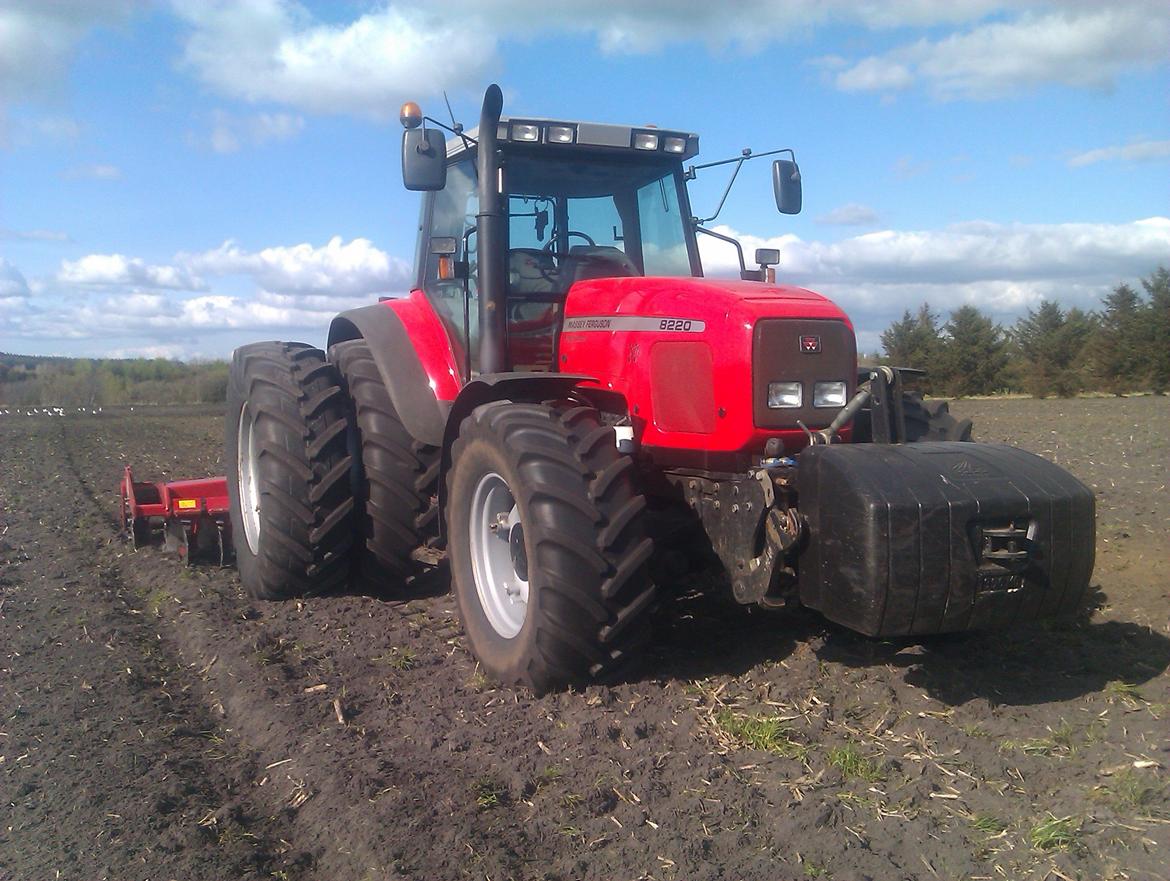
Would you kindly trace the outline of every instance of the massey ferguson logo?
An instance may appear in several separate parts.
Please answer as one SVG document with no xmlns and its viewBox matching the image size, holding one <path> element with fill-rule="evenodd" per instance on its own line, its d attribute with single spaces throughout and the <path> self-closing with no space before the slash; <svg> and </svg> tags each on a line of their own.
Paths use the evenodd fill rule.
<svg viewBox="0 0 1170 881">
<path fill-rule="evenodd" d="M 821 352 L 821 337 L 816 335 L 802 335 L 800 338 L 800 351 L 811 354 Z"/>
</svg>

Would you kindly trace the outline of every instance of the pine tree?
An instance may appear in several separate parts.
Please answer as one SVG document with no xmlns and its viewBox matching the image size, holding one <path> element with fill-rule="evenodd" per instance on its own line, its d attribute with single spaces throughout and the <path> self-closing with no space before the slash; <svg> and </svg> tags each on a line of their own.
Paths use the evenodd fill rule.
<svg viewBox="0 0 1170 881">
<path fill-rule="evenodd" d="M 1037 310 L 1029 310 L 1027 316 L 1018 320 L 1013 331 L 1013 338 L 1027 365 L 1026 381 L 1030 392 L 1035 396 L 1042 398 L 1054 393 L 1062 397 L 1071 397 L 1084 387 L 1085 372 L 1082 355 L 1093 328 L 1092 319 L 1079 309 L 1073 308 L 1066 314 L 1055 301 L 1042 300 Z"/>
<path fill-rule="evenodd" d="M 973 306 L 966 305 L 953 312 L 944 329 L 946 334 L 940 359 L 944 378 L 943 386 L 949 394 L 959 397 L 991 393 L 1002 387 L 1002 376 L 1007 363 L 1007 343 L 1003 329 Z"/>
<path fill-rule="evenodd" d="M 1157 394 L 1164 394 L 1170 386 L 1170 271 L 1160 266 L 1149 278 L 1141 280 L 1149 300 L 1142 317 L 1146 333 L 1143 347 L 1148 375 L 1152 390 Z"/>
<path fill-rule="evenodd" d="M 1129 285 L 1122 283 L 1103 299 L 1104 308 L 1090 347 L 1090 354 L 1096 379 L 1104 389 L 1118 395 L 1125 391 L 1135 389 L 1147 372 L 1145 344 L 1146 327 L 1142 319 L 1145 305 L 1142 299 Z"/>
<path fill-rule="evenodd" d="M 886 362 L 895 366 L 912 367 L 929 371 L 926 377 L 919 382 L 919 387 L 929 393 L 932 389 L 932 377 L 937 387 L 937 375 L 942 345 L 937 315 L 930 310 L 929 304 L 923 303 L 915 316 L 906 309 L 901 320 L 894 323 L 882 333 L 881 340 L 886 356 Z"/>
</svg>

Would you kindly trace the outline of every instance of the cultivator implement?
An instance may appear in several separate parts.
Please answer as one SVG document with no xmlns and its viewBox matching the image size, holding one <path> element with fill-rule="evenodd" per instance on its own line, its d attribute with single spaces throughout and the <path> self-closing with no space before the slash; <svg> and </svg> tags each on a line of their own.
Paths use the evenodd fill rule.
<svg viewBox="0 0 1170 881">
<path fill-rule="evenodd" d="M 126 465 L 120 489 L 122 523 L 125 535 L 136 550 L 147 545 L 161 545 L 168 552 L 176 554 L 184 564 L 191 565 L 197 560 L 217 561 L 220 566 L 226 565 L 232 558 L 231 532 L 226 478 L 221 477 L 163 482 L 140 482 L 133 479 L 131 466 Z"/>
</svg>

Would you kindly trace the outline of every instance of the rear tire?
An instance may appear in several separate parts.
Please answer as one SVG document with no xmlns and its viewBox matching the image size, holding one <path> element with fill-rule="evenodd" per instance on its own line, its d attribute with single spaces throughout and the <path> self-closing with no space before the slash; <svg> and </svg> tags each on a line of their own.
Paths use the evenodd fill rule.
<svg viewBox="0 0 1170 881">
<path fill-rule="evenodd" d="M 324 593 L 347 582 L 352 532 L 351 460 L 346 450 L 347 410 L 338 374 L 321 351 L 302 343 L 264 342 L 243 346 L 234 352 L 229 381 L 225 438 L 231 518 L 238 568 L 245 591 L 259 599 L 279 599 Z"/>
<path fill-rule="evenodd" d="M 536 693 L 604 678 L 629 661 L 648 633 L 647 615 L 655 595 L 645 567 L 654 547 L 644 525 L 645 500 L 633 487 L 631 460 L 617 452 L 612 428 L 602 426 L 595 410 L 503 401 L 482 405 L 463 421 L 453 448 L 447 495 L 448 548 L 458 605 L 471 649 L 489 674 L 506 683 L 530 686 Z M 491 576 L 509 575 L 505 583 Z"/>
<path fill-rule="evenodd" d="M 354 479 L 355 520 L 359 545 L 355 552 L 354 575 L 359 584 L 382 588 L 388 582 L 397 585 L 420 568 L 411 555 L 418 547 L 438 542 L 438 498 L 439 448 L 417 442 L 407 431 L 397 413 L 366 340 L 358 339 L 337 344 L 330 349 L 331 360 L 339 367 L 352 407 L 350 451 L 356 457 Z"/>
</svg>

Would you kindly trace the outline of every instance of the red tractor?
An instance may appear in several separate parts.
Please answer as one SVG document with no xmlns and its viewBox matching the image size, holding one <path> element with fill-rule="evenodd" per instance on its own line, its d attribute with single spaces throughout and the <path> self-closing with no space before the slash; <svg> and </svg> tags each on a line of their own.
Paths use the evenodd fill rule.
<svg viewBox="0 0 1170 881">
<path fill-rule="evenodd" d="M 760 249 L 750 270 L 738 243 L 704 227 L 692 213 L 686 186 L 699 170 L 754 158 L 750 151 L 727 161 L 686 167 L 698 151 L 698 136 L 684 131 L 502 116 L 502 94 L 495 85 L 485 95 L 479 129 L 442 125 L 409 102 L 402 110 L 405 187 L 424 192 L 413 292 L 341 314 L 330 325 L 327 353 L 299 343 L 255 343 L 234 352 L 226 436 L 233 528 L 242 583 L 255 597 L 275 599 L 328 591 L 356 578 L 378 585 L 403 584 L 418 568 L 419 549 L 445 545 L 470 649 L 495 678 L 543 690 L 605 677 L 630 658 L 643 641 L 656 589 L 698 555 L 719 561 L 737 601 L 768 606 L 802 604 L 867 635 L 894 636 L 997 627 L 1080 610 L 1094 563 L 1094 500 L 1090 491 L 1056 465 L 1011 447 L 968 443 L 971 425 L 901 389 L 905 369 L 857 369 L 854 331 L 847 315 L 823 295 L 773 282 L 778 253 Z M 725 238 L 740 254 L 740 280 L 704 278 L 696 235 Z M 801 181 L 794 154 L 771 165 L 777 208 L 788 215 L 801 210 Z"/>
</svg>

